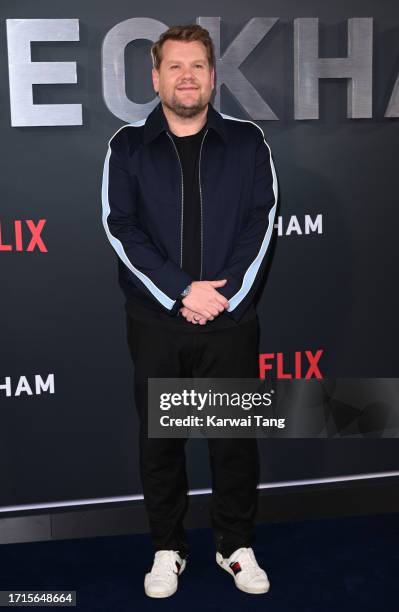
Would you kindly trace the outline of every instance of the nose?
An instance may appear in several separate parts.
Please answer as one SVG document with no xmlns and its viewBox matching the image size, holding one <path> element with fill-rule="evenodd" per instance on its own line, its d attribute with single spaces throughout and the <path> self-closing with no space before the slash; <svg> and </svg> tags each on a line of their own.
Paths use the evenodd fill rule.
<svg viewBox="0 0 399 612">
<path fill-rule="evenodd" d="M 187 80 L 185 79 L 194 80 L 193 75 L 192 68 L 190 67 L 186 67 L 183 71 L 182 80 Z"/>
</svg>

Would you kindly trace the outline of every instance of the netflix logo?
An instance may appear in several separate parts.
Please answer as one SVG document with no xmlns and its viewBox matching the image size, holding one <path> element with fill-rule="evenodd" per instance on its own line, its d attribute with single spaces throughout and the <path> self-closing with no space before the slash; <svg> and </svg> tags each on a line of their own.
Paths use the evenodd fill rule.
<svg viewBox="0 0 399 612">
<path fill-rule="evenodd" d="M 303 351 L 295 351 L 294 355 L 288 355 L 282 352 L 272 353 L 259 353 L 259 366 L 260 378 L 265 380 L 266 376 L 278 379 L 311 379 L 309 378 L 323 379 L 320 369 L 319 364 L 324 349 L 319 349 L 316 351 L 307 350 Z"/>
<path fill-rule="evenodd" d="M 7 224 L 0 222 L 0 252 L 14 252 L 12 251 L 25 252 L 39 251 L 47 254 L 47 249 L 42 237 L 42 233 L 46 220 L 41 218 L 36 224 L 33 220 L 16 220 L 12 223 Z"/>
</svg>

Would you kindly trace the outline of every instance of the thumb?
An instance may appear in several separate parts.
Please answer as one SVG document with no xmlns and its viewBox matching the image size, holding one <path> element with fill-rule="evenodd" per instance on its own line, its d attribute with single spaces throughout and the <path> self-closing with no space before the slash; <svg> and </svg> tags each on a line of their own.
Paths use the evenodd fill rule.
<svg viewBox="0 0 399 612">
<path fill-rule="evenodd" d="M 220 279 L 222 280 L 218 280 L 210 281 L 210 282 L 214 287 L 218 287 L 224 285 L 227 281 L 227 279 Z"/>
</svg>

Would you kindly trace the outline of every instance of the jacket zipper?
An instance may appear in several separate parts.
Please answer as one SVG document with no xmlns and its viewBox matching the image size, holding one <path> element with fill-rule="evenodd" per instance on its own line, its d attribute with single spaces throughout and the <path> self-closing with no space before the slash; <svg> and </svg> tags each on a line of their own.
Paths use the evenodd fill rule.
<svg viewBox="0 0 399 612">
<path fill-rule="evenodd" d="M 179 162 L 181 175 L 181 217 L 180 221 L 181 225 L 180 232 L 180 266 L 182 269 L 183 261 L 183 231 L 184 209 L 184 186 L 183 171 L 181 162 L 179 154 L 176 146 L 174 141 L 169 132 L 167 132 L 168 136 L 171 141 L 176 152 L 177 157 Z"/>
<path fill-rule="evenodd" d="M 172 143 L 176 153 L 179 162 L 181 175 L 181 217 L 180 221 L 181 225 L 180 234 L 180 266 L 182 269 L 183 261 L 183 236 L 184 214 L 184 181 L 183 170 L 179 154 L 175 143 L 169 132 L 167 132 L 168 136 Z M 200 203 L 200 216 L 201 220 L 200 235 L 201 248 L 200 265 L 200 280 L 202 280 L 203 256 L 203 210 L 202 191 L 200 174 L 201 158 L 202 148 L 208 129 L 204 133 L 201 143 L 199 157 L 199 181 Z"/>
<path fill-rule="evenodd" d="M 202 195 L 201 180 L 200 176 L 201 164 L 201 155 L 203 143 L 205 139 L 205 137 L 208 131 L 208 129 L 206 129 L 201 144 L 199 156 L 199 182 L 200 202 L 201 224 L 201 249 L 200 272 L 200 279 L 198 280 L 202 280 L 203 258 L 203 212 Z"/>
</svg>

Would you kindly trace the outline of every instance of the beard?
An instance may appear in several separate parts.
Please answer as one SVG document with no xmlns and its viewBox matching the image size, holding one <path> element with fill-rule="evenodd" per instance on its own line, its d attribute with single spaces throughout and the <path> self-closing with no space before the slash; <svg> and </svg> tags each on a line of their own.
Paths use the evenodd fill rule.
<svg viewBox="0 0 399 612">
<path fill-rule="evenodd" d="M 186 105 L 179 101 L 174 93 L 169 100 L 165 99 L 160 100 L 166 107 L 177 115 L 184 118 L 190 118 L 194 117 L 200 113 L 207 107 L 208 101 L 204 101 L 202 94 L 197 101 Z"/>
</svg>

